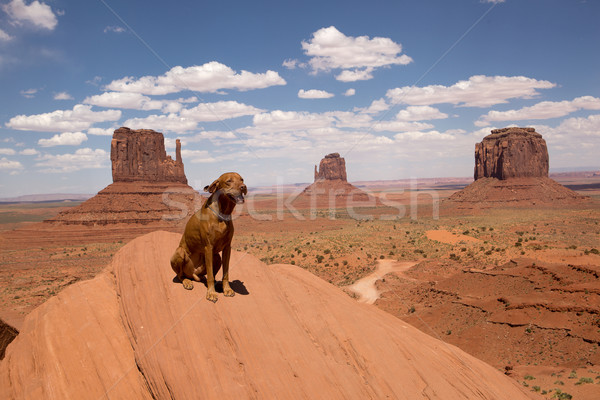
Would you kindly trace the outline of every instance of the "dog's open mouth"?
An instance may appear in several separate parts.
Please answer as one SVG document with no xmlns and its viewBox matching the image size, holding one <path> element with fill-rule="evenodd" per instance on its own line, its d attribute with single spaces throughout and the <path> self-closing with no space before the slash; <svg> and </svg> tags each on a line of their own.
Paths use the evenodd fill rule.
<svg viewBox="0 0 600 400">
<path fill-rule="evenodd" d="M 237 194 L 233 195 L 235 194 L 228 193 L 227 196 L 237 204 L 242 204 L 246 201 L 241 193 Z"/>
</svg>

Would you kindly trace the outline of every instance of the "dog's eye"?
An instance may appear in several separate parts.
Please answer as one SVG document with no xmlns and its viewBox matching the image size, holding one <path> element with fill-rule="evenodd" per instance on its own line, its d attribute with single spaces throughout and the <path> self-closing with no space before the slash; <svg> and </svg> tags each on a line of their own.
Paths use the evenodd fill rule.
<svg viewBox="0 0 600 400">
<path fill-rule="evenodd" d="M 232 183 L 232 181 L 233 180 L 229 179 L 228 178 L 227 183 Z"/>
</svg>

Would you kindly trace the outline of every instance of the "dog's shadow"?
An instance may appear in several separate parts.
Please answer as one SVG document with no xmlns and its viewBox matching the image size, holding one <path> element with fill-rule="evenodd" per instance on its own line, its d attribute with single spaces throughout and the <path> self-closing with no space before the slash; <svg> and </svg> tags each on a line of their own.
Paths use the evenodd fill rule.
<svg viewBox="0 0 600 400">
<path fill-rule="evenodd" d="M 250 294 L 243 282 L 239 280 L 234 280 L 229 283 L 231 288 L 236 294 L 245 295 Z M 222 281 L 215 281 L 215 290 L 219 293 L 223 293 Z M 207 284 L 206 277 L 202 275 L 200 282 L 207 288 Z M 182 284 L 181 280 L 176 276 L 171 280 L 175 283 Z M 196 285 L 199 282 L 193 281 Z"/>
</svg>

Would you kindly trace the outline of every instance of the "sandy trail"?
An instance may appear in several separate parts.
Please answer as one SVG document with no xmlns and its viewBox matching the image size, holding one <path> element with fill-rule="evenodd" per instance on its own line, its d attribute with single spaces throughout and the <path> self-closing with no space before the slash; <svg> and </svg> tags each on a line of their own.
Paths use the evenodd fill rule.
<svg viewBox="0 0 600 400">
<path fill-rule="evenodd" d="M 380 294 L 375 285 L 375 283 L 386 275 L 393 272 L 399 274 L 409 269 L 413 266 L 417 264 L 417 262 L 401 262 L 394 260 L 385 259 L 383 260 L 378 260 L 376 270 L 372 273 L 357 281 L 347 289 L 359 295 L 359 302 L 370 304 L 372 304 L 379 298 Z M 409 280 L 414 278 L 405 277 Z"/>
</svg>

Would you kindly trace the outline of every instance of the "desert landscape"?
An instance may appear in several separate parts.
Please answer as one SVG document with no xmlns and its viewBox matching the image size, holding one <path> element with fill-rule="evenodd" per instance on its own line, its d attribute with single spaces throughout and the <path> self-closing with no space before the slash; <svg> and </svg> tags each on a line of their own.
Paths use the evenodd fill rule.
<svg viewBox="0 0 600 400">
<path fill-rule="evenodd" d="M 315 182 L 304 190 L 268 188 L 251 191 L 236 214 L 232 274 L 237 295 L 230 307 L 224 297 L 215 307 L 225 307 L 231 320 L 239 321 L 244 309 L 267 326 L 283 323 L 276 313 L 299 313 L 282 332 L 296 331 L 297 342 L 277 335 L 264 343 L 279 343 L 282 354 L 259 350 L 269 361 L 246 358 L 242 362 L 218 358 L 226 371 L 232 362 L 240 362 L 240 373 L 230 379 L 243 379 L 244 391 L 229 393 L 225 379 L 211 396 L 219 392 L 245 396 L 253 390 L 259 393 L 285 393 L 288 376 L 278 375 L 283 387 L 261 386 L 260 366 L 282 357 L 292 359 L 315 348 L 328 348 L 358 366 L 345 372 L 334 365 L 322 366 L 342 381 L 358 373 L 368 384 L 362 388 L 344 387 L 343 397 L 397 397 L 400 389 L 390 385 L 396 379 L 372 368 L 427 376 L 421 389 L 461 398 L 516 398 L 520 396 L 586 399 L 600 397 L 600 245 L 600 175 L 595 171 L 548 176 L 546 144 L 536 131 L 512 128 L 493 132 L 476 151 L 476 165 L 493 165 L 496 169 L 482 167 L 475 180 L 454 178 L 348 183 L 344 160 L 339 154 L 328 154 L 315 169 Z M 214 313 L 204 301 L 203 285 L 187 294 L 174 280 L 167 261 L 192 210 L 198 208 L 204 197 L 187 186 L 178 149 L 179 171 L 156 174 L 174 162 L 161 153 L 162 135 L 151 146 L 143 138 L 157 136 L 155 131 L 116 130 L 113 141 L 126 143 L 113 149 L 113 184 L 86 201 L 2 204 L 0 283 L 3 356 L 0 372 L 12 397 L 22 395 L 26 359 L 42 357 L 48 362 L 61 357 L 65 376 L 71 376 L 68 357 L 78 357 L 66 348 L 50 354 L 36 341 L 37 331 L 56 332 L 51 334 L 59 349 L 71 340 L 97 341 L 106 332 L 118 330 L 121 343 L 144 334 L 127 330 L 145 327 L 158 336 L 159 327 L 175 323 L 158 319 L 183 307 L 160 300 L 178 296 L 202 307 L 193 313 Z M 126 379 L 116 384 L 100 373 L 98 387 L 114 389 L 118 396 L 148 396 L 139 379 L 153 380 L 151 394 L 160 398 L 176 392 L 185 397 L 185 386 L 177 376 L 157 378 L 183 362 L 154 347 L 164 340 L 150 337 L 134 345 L 134 352 L 126 354 L 112 346 Z M 424 354 L 412 354 L 404 367 L 360 343 L 392 341 L 404 349 L 384 351 L 392 355 L 430 347 L 408 345 L 408 336 L 420 342 L 432 339 L 437 352 L 446 349 L 450 357 L 474 357 L 460 363 L 476 374 L 466 386 L 481 393 L 466 395 L 451 376 L 435 377 Z M 117 328 L 119 312 L 94 318 L 100 326 L 87 328 L 89 337 L 67 339 L 78 325 L 90 322 L 70 320 L 83 305 L 75 294 L 85 290 L 90 316 L 104 302 L 135 321 Z M 223 325 L 224 333 L 238 358 L 259 340 L 250 336 L 266 334 L 249 320 L 242 330 Z M 309 387 L 332 388 L 307 372 L 307 367 L 295 366 L 288 372 L 299 379 L 296 393 L 310 394 Z M 35 384 L 45 397 L 44 383 L 52 379 L 66 393 L 77 393 L 78 387 L 70 387 L 52 374 L 41 371 Z M 153 164 L 137 157 L 137 148 L 154 148 Z M 375 327 L 388 325 L 395 339 L 376 337 Z M 127 364 L 135 357 L 142 376 L 131 376 Z M 315 354 L 301 358 L 329 364 L 332 359 Z M 165 290 L 149 308 L 139 302 Z M 167 191 L 170 175 L 184 189 Z M 139 359 L 149 345 L 155 354 L 152 359 Z M 336 336 L 341 343 L 308 343 Z M 323 303 L 336 308 L 329 323 Z M 357 322 L 337 314 L 342 310 L 349 315 L 362 315 Z M 165 204 L 162 191 L 180 197 Z M 200 358 L 207 348 L 200 346 L 194 350 Z M 267 296 L 287 299 L 285 306 Z M 470 365 L 480 359 L 491 367 Z M 79 357 L 96 357 L 83 349 Z M 122 165 L 141 165 L 124 171 Z M 106 360 L 104 368 L 117 368 Z M 350 340 L 355 356 L 348 354 Z M 399 383 L 406 390 L 407 380 Z"/>
</svg>

